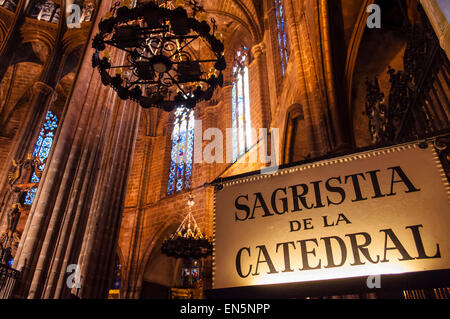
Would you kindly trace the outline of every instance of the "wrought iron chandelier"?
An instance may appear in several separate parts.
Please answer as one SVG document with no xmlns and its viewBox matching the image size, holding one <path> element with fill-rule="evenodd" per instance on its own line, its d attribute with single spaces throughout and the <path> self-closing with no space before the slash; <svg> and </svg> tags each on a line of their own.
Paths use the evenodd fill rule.
<svg viewBox="0 0 450 319">
<path fill-rule="evenodd" d="M 154 0 L 131 6 L 131 0 L 125 0 L 121 3 L 117 2 L 103 18 L 99 25 L 100 32 L 94 37 L 92 45 L 95 50 L 92 61 L 94 67 L 98 68 L 103 84 L 112 87 L 123 100 L 129 99 L 137 102 L 144 108 L 155 107 L 170 111 L 179 106 L 194 108 L 199 101 L 211 99 L 215 89 L 223 84 L 223 71 L 226 67 L 224 55 L 224 46 L 217 31 L 214 19 L 210 19 L 212 27 L 206 20 L 206 13 L 196 0 L 187 0 L 187 7 L 185 0 Z M 116 63 L 110 59 L 110 51 L 114 48 L 124 52 L 124 63 Z"/>
<path fill-rule="evenodd" d="M 161 248 L 162 253 L 170 257 L 181 258 L 185 260 L 193 259 L 196 260 L 210 256 L 212 253 L 212 243 L 201 231 L 196 222 L 191 212 L 191 209 L 194 204 L 194 200 L 192 195 L 189 195 L 187 204 L 189 208 L 189 212 L 180 225 L 175 233 L 171 234 L 169 238 L 165 239 Z"/>
</svg>

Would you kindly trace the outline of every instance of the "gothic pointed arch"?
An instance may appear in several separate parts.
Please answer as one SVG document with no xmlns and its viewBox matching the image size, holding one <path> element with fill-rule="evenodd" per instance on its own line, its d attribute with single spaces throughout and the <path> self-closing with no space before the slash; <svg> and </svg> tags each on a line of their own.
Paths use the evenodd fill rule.
<svg viewBox="0 0 450 319">
<path fill-rule="evenodd" d="M 286 113 L 285 120 L 285 125 L 283 137 L 283 149 L 282 160 L 284 164 L 292 163 L 298 161 L 303 160 L 309 156 L 305 153 L 304 147 L 306 137 L 304 124 L 305 125 L 303 108 L 301 104 L 295 103 L 288 108 Z"/>
</svg>

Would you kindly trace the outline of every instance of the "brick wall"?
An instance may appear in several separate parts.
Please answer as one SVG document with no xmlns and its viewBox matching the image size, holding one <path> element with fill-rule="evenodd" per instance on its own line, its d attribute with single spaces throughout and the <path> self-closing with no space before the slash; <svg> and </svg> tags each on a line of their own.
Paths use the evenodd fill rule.
<svg viewBox="0 0 450 319">
<path fill-rule="evenodd" d="M 149 124 L 148 116 L 142 117 L 131 170 L 119 242 L 120 250 L 123 256 L 124 291 L 128 297 L 137 297 L 145 272 L 152 271 L 146 265 L 152 266 L 148 259 L 152 252 L 161 249 L 156 245 L 161 236 L 168 236 L 168 231 L 180 223 L 187 213 L 186 203 L 188 190 L 168 196 L 166 192 L 169 172 L 173 114 L 164 114 L 156 124 L 158 135 L 150 137 L 145 135 Z M 322 152 L 328 149 L 323 137 L 325 128 L 322 118 L 322 89 L 315 73 L 317 69 L 313 55 L 314 48 L 310 48 L 307 54 L 298 51 L 302 44 L 291 43 L 290 60 L 284 78 L 280 72 L 278 51 L 275 47 L 277 42 L 274 38 L 276 29 L 273 9 L 265 15 L 266 26 L 264 35 L 261 42 L 242 28 L 236 28 L 226 34 L 225 40 L 227 65 L 230 66 L 236 49 L 244 44 L 250 50 L 249 76 L 252 126 L 256 129 L 263 128 L 278 128 L 280 135 L 280 147 L 283 148 L 282 142 L 286 123 L 286 113 L 290 106 L 296 103 L 302 105 L 306 113 L 299 133 L 312 138 L 302 138 L 300 143 L 296 145 L 296 150 L 307 154 L 311 148 Z M 193 213 L 200 227 L 208 236 L 212 236 L 213 206 L 213 187 L 203 186 L 218 177 L 230 176 L 260 169 L 266 165 L 260 162 L 250 163 L 248 159 L 258 154 L 264 146 L 260 141 L 234 164 L 226 163 L 198 163 L 193 165 L 191 190 L 196 199 Z M 214 102 L 203 102 L 195 108 L 195 120 L 202 120 L 203 131 L 211 127 L 218 127 L 225 134 L 227 128 L 232 128 L 231 81 L 231 69 L 226 69 L 225 74 L 225 85 L 213 97 Z M 298 37 L 294 35 L 302 31 L 298 23 L 288 20 L 290 40 L 311 43 L 311 34 L 305 31 Z M 212 141 L 202 141 L 203 149 Z M 172 263 L 167 259 L 166 266 L 171 267 Z"/>
<path fill-rule="evenodd" d="M 316 156 L 332 152 L 336 139 L 332 111 L 348 107 L 345 105 L 331 106 L 327 89 L 331 85 L 325 76 L 324 53 L 320 22 L 320 0 L 301 1 L 284 0 L 290 59 L 285 74 L 281 72 L 274 4 L 274 0 L 261 0 L 262 5 L 257 8 L 251 0 L 234 1 L 230 0 L 203 1 L 207 11 L 223 13 L 215 15 L 220 30 L 224 35 L 226 60 L 229 67 L 224 73 L 224 87 L 216 91 L 211 101 L 200 103 L 195 110 L 195 118 L 202 121 L 203 131 L 211 127 L 219 128 L 223 133 L 223 146 L 227 145 L 225 130 L 232 127 L 232 83 L 231 66 L 236 50 L 245 44 L 249 51 L 249 86 L 251 105 L 251 120 L 253 128 L 278 129 L 280 150 L 278 164 L 282 160 L 289 127 L 287 123 L 288 112 L 294 104 L 302 108 L 302 118 L 297 121 L 292 144 L 293 162 L 308 154 Z M 161 240 L 177 227 L 187 213 L 187 196 L 191 190 L 196 202 L 192 212 L 202 230 L 210 237 L 213 233 L 213 187 L 207 184 L 219 177 L 226 177 L 257 170 L 267 165 L 258 159 L 265 145 L 255 139 L 253 147 L 234 163 L 193 163 L 191 189 L 171 195 L 166 194 L 170 162 L 173 115 L 152 109 L 142 111 L 130 172 L 119 238 L 118 254 L 121 259 L 125 297 L 137 297 L 145 274 L 151 273 L 153 264 L 150 260 L 160 248 Z M 400 70 L 404 42 L 389 36 L 384 40 L 385 46 L 376 46 L 377 39 L 363 43 L 355 73 L 352 117 L 357 146 L 364 146 L 368 144 L 367 120 L 362 114 L 364 106 L 364 82 L 366 75 L 379 76 L 382 90 L 388 87 L 388 79 L 385 73 L 388 64 Z M 7 157 L 20 123 L 26 117 L 28 92 L 41 72 L 41 65 L 29 62 L 22 62 L 10 67 L 0 85 L 0 165 L 10 162 Z M 342 2 L 343 11 L 345 42 L 344 47 L 349 46 L 352 27 L 359 7 Z M 56 91 L 60 95 L 55 102 L 55 106 L 62 114 L 66 97 L 69 93 L 74 78 L 72 74 L 61 82 Z M 44 61 L 46 51 L 40 49 L 36 43 L 33 48 Z M 209 259 L 205 265 L 207 278 L 210 274 L 211 265 Z M 374 46 L 380 58 L 373 62 Z M 204 140 L 202 144 L 202 150 L 212 142 Z M 257 162 L 250 162 L 251 158 L 257 158 Z M 211 283 L 207 279 L 206 288 Z M 167 265 L 174 264 L 166 260 Z M 226 149 L 223 154 L 225 160 Z"/>
<path fill-rule="evenodd" d="M 314 157 L 336 151 L 339 125 L 345 125 L 340 112 L 348 107 L 333 94 L 333 77 L 326 73 L 325 61 L 332 58 L 325 47 L 331 43 L 320 42 L 323 36 L 319 17 L 322 1 L 285 1 L 286 22 L 289 42 L 289 62 L 284 76 L 281 71 L 273 2 L 268 0 L 263 3 L 263 15 L 249 18 L 254 23 L 259 20 L 262 25 L 252 27 L 227 20 L 221 24 L 225 38 L 225 56 L 229 67 L 237 49 L 244 45 L 249 49 L 250 56 L 249 71 L 252 128 L 278 129 L 280 150 L 278 164 L 290 162 L 283 155 L 288 146 L 284 144 L 289 133 L 294 140 L 291 146 L 292 161 L 303 160 L 307 155 Z M 140 130 L 135 152 L 119 246 L 124 255 L 123 265 L 130 270 L 125 275 L 124 281 L 130 296 L 138 296 L 144 272 L 150 272 L 153 264 L 148 261 L 151 252 L 160 249 L 157 243 L 161 236 L 167 236 L 173 228 L 181 222 L 187 212 L 186 204 L 187 190 L 167 197 L 166 193 L 171 146 L 172 115 L 163 115 L 156 125 L 158 134 L 150 138 L 143 136 L 144 130 Z M 192 191 L 195 197 L 194 215 L 200 226 L 208 235 L 212 235 L 213 205 L 213 188 L 206 185 L 218 177 L 227 177 L 258 170 L 267 165 L 258 160 L 250 163 L 249 158 L 256 158 L 266 145 L 260 141 L 234 163 L 198 163 L 193 166 Z M 220 128 L 225 139 L 226 128 L 232 128 L 232 84 L 231 69 L 227 69 L 224 74 L 225 86 L 214 93 L 213 101 L 199 104 L 194 112 L 197 120 L 202 120 L 203 130 L 213 127 Z M 401 42 L 377 62 L 378 74 L 383 73 L 390 62 L 399 67 L 402 48 Z M 360 112 L 363 106 L 361 84 L 362 74 L 368 74 L 369 69 L 363 67 L 357 75 L 354 82 L 358 85 L 355 104 L 359 106 L 353 112 Z M 364 143 L 368 136 L 364 132 L 366 124 L 359 114 L 354 117 L 356 135 Z M 287 118 L 292 106 L 300 107 L 302 113 L 294 125 L 287 126 Z M 230 1 L 222 1 L 220 10 L 228 10 L 240 18 L 245 18 Z M 206 263 L 206 277 L 210 275 L 211 264 Z M 351 22 L 344 16 L 347 33 Z M 203 149 L 211 142 L 202 141 Z M 382 78 L 382 86 L 386 84 L 386 78 Z M 260 36 L 258 30 L 263 32 Z"/>
</svg>

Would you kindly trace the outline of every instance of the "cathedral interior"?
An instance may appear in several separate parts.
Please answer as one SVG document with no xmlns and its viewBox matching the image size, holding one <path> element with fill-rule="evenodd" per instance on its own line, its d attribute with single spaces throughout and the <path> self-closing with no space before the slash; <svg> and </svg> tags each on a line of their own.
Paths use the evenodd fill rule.
<svg viewBox="0 0 450 319">
<path fill-rule="evenodd" d="M 212 288 L 214 264 L 210 251 L 202 258 L 173 258 L 162 247 L 186 228 L 209 249 L 214 235 L 215 183 L 275 165 L 285 167 L 353 153 L 363 150 L 415 141 L 438 140 L 440 159 L 448 180 L 450 173 L 450 80 L 450 3 L 438 0 L 125 0 L 0 0 L 0 231 L 1 255 L 0 298 L 41 299 L 76 298 L 164 299 L 169 298 L 204 298 Z M 110 40 L 99 38 L 113 28 L 105 23 L 110 17 L 146 5 L 159 13 L 186 7 L 189 13 L 208 24 L 215 36 L 186 48 L 186 54 L 203 60 L 202 70 L 180 62 L 177 69 L 186 68 L 186 77 L 208 73 L 210 90 L 202 91 L 208 97 L 195 102 L 196 93 L 184 93 L 187 101 L 195 101 L 187 107 L 166 103 L 164 99 L 176 99 L 187 86 L 178 87 L 178 95 L 167 89 L 159 101 L 152 89 L 128 91 L 115 81 L 128 71 L 120 64 L 135 63 L 140 78 L 150 78 L 140 59 L 130 59 L 133 34 L 116 35 Z M 421 286 L 397 290 L 386 295 L 404 299 L 450 298 L 450 286 L 426 289 Z M 276 137 L 277 145 L 271 145 L 273 162 L 250 161 L 265 145 L 265 140 L 254 135 L 263 128 L 269 138 Z M 224 151 L 215 148 L 213 160 L 195 158 L 198 147 L 206 153 L 214 135 L 210 127 L 222 133 Z M 382 294 L 349 291 L 340 293 L 321 291 L 315 298 L 381 298 Z M 152 64 L 153 71 L 162 73 L 173 66 L 163 59 Z M 115 76 L 101 68 L 115 64 Z M 144 31 L 134 19 L 129 25 Z M 150 91 L 152 98 L 141 98 Z"/>
</svg>

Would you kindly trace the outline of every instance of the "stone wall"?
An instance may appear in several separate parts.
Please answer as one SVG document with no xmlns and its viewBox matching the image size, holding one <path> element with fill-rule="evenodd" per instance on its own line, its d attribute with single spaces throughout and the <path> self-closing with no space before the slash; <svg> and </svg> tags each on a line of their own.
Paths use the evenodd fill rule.
<svg viewBox="0 0 450 319">
<path fill-rule="evenodd" d="M 192 188 L 167 197 L 166 191 L 170 163 L 172 116 L 165 114 L 155 121 L 151 119 L 155 114 L 145 110 L 141 119 L 128 186 L 118 249 L 121 256 L 123 283 L 122 296 L 138 298 L 144 280 L 154 280 L 153 284 L 170 286 L 177 285 L 178 265 L 172 260 L 159 254 L 162 239 L 175 230 L 187 213 L 187 196 L 191 191 L 195 198 L 193 213 L 200 227 L 208 236 L 212 237 L 213 207 L 213 187 L 207 185 L 217 178 L 235 175 L 260 169 L 266 165 L 259 160 L 253 163 L 248 160 L 263 150 L 264 144 L 256 139 L 253 148 L 234 163 L 198 163 L 193 166 Z M 301 1 L 285 1 L 286 18 L 290 45 L 290 58 L 285 76 L 281 74 L 273 1 L 264 1 L 264 14 L 244 18 L 247 23 L 257 23 L 253 29 L 264 31 L 261 37 L 241 23 L 231 22 L 224 29 L 227 64 L 230 66 L 236 50 L 243 45 L 250 49 L 249 79 L 250 83 L 251 119 L 253 128 L 278 129 L 280 146 L 277 163 L 282 164 L 285 145 L 287 111 L 293 105 L 301 105 L 305 114 L 297 129 L 299 138 L 294 145 L 297 152 L 317 156 L 328 152 L 336 146 L 331 112 L 327 108 L 326 87 L 335 85 L 327 82 L 326 77 L 321 70 L 321 62 L 324 57 L 322 47 L 315 44 L 321 32 L 316 25 L 317 9 L 326 10 L 319 1 L 303 6 Z M 225 86 L 216 93 L 213 103 L 201 103 L 195 110 L 195 118 L 202 121 L 203 131 L 212 127 L 219 128 L 225 135 L 226 129 L 232 127 L 231 83 L 230 70 L 225 70 Z M 219 9 L 240 16 L 242 12 L 238 12 L 234 1 L 223 1 Z M 161 274 L 161 267 L 171 269 L 176 273 L 173 278 L 156 279 L 149 274 Z M 210 288 L 211 265 L 207 259 L 204 287 Z M 251 4 L 247 3 L 249 12 L 255 10 Z M 203 149 L 212 141 L 203 141 Z M 214 16 L 218 22 L 220 17 Z"/>
<path fill-rule="evenodd" d="M 80 297 L 104 297 L 109 284 L 116 252 L 122 266 L 121 297 L 139 298 L 142 288 L 157 287 L 179 286 L 179 262 L 161 255 L 160 250 L 162 241 L 177 228 L 187 213 L 187 196 L 191 192 L 196 201 L 192 212 L 200 227 L 208 237 L 213 237 L 214 189 L 210 183 L 216 179 L 258 170 L 269 165 L 260 161 L 248 161 L 266 149 L 261 139 L 255 139 L 251 149 L 234 163 L 197 163 L 193 164 L 191 188 L 171 195 L 167 193 L 174 115 L 155 109 L 141 110 L 137 105 L 120 101 L 110 89 L 102 86 L 98 74 L 92 70 L 90 40 L 100 18 L 110 8 L 113 0 L 98 1 L 100 13 L 92 29 L 90 23 L 83 24 L 81 29 L 66 30 L 63 23 L 56 25 L 21 17 L 23 7 L 14 14 L 0 7 L 0 79 L 0 165 L 1 202 L 0 222 L 4 221 L 6 202 L 5 195 L 9 156 L 21 156 L 32 148 L 46 110 L 51 106 L 50 96 L 56 95 L 55 106 L 61 114 L 61 123 L 33 206 L 21 222 L 23 233 L 15 266 L 26 268 L 16 296 L 34 298 L 68 297 L 70 292 L 64 285 L 66 265 L 78 262 L 84 275 Z M 369 144 L 366 118 L 361 114 L 364 107 L 364 77 L 379 74 L 383 88 L 388 86 L 385 72 L 388 65 L 400 69 L 404 44 L 402 37 L 389 33 L 370 35 L 365 32 L 365 7 L 374 0 L 328 2 L 324 0 L 283 0 L 290 57 L 284 76 L 281 70 L 273 0 L 222 0 L 202 2 L 206 10 L 216 21 L 225 43 L 225 58 L 230 66 L 237 49 L 245 45 L 250 53 L 249 65 L 251 121 L 257 132 L 260 128 L 279 133 L 279 149 L 276 164 L 286 164 L 327 154 L 336 154 Z M 210 128 L 218 128 L 224 133 L 232 126 L 232 75 L 229 67 L 224 73 L 224 86 L 216 91 L 211 101 L 200 103 L 195 110 L 195 118 L 202 123 L 202 132 Z M 13 47 L 30 48 L 28 60 L 21 54 L 11 61 L 6 58 Z M 212 264 L 210 258 L 204 261 L 204 288 L 210 288 Z M 205 149 L 212 141 L 196 142 L 195 148 Z M 376 45 L 382 40 L 386 47 Z M 30 87 L 35 90 L 27 96 Z"/>
</svg>

